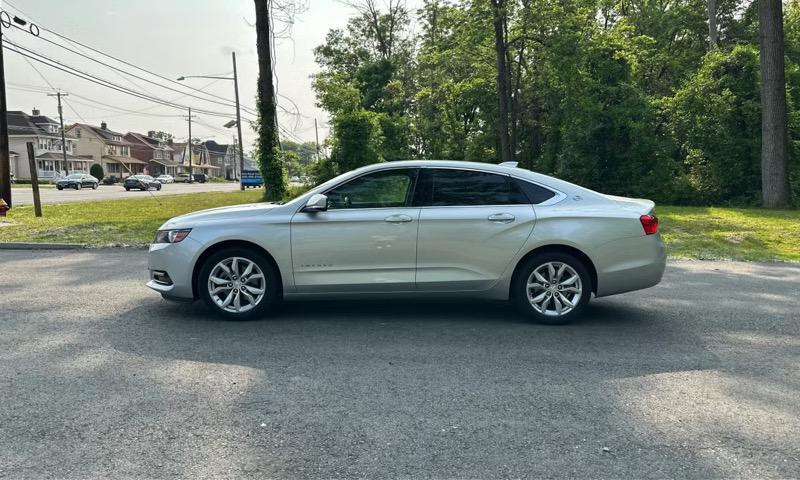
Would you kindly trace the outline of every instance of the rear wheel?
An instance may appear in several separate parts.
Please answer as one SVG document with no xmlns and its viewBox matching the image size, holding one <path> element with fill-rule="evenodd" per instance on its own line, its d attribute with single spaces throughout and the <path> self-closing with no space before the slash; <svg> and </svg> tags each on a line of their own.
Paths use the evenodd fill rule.
<svg viewBox="0 0 800 480">
<path fill-rule="evenodd" d="M 74 187 L 76 191 L 81 189 L 81 183 L 76 183 Z"/>
<path fill-rule="evenodd" d="M 130 191 L 130 187 L 125 187 L 125 190 L 129 192 Z"/>
<path fill-rule="evenodd" d="M 278 298 L 279 276 L 268 258 L 263 254 L 255 250 L 246 248 L 227 248 L 213 254 L 204 263 L 198 277 L 197 288 L 201 297 L 208 306 L 218 314 L 229 320 L 242 320 L 256 318 L 268 312 L 275 304 Z"/>
<path fill-rule="evenodd" d="M 581 260 L 567 253 L 553 252 L 534 256 L 525 262 L 517 273 L 512 285 L 512 293 L 513 301 L 522 312 L 538 323 L 549 324 L 567 324 L 579 315 L 589 301 L 592 290 L 591 278 L 587 269 Z"/>
<path fill-rule="evenodd" d="M 96 190 L 98 187 L 98 183 L 93 183 L 92 188 L 94 190 Z"/>
</svg>

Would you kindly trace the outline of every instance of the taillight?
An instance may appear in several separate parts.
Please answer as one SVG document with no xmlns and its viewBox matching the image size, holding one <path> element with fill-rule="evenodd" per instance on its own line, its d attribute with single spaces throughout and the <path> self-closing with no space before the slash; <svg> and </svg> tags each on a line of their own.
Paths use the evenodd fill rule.
<svg viewBox="0 0 800 480">
<path fill-rule="evenodd" d="M 658 218 L 654 215 L 640 215 L 640 221 L 646 235 L 650 235 L 654 234 L 658 232 Z"/>
</svg>

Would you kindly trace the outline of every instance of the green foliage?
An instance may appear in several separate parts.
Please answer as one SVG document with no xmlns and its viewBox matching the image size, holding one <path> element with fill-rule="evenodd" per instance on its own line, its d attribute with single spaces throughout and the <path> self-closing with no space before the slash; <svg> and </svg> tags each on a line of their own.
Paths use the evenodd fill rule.
<svg viewBox="0 0 800 480">
<path fill-rule="evenodd" d="M 104 171 L 101 165 L 99 164 L 92 164 L 90 168 L 90 175 L 98 179 L 102 180 L 104 177 Z"/>
<path fill-rule="evenodd" d="M 382 162 L 381 145 L 382 140 L 379 119 L 380 115 L 364 110 L 360 110 L 356 112 L 338 115 L 333 121 L 334 133 L 332 152 L 330 158 L 334 171 L 341 173 L 374 163 Z"/>
<path fill-rule="evenodd" d="M 760 196 L 760 114 L 757 3 L 740 0 L 716 0 L 719 49 L 709 52 L 706 1 L 691 0 L 626 2 L 617 0 L 506 0 L 507 56 L 511 89 L 510 132 L 513 156 L 525 167 L 552 174 L 606 193 L 653 198 L 657 201 L 690 204 L 753 204 Z M 343 30 L 332 30 L 315 52 L 321 71 L 313 82 L 319 105 L 330 113 L 334 127 L 331 158 L 314 166 L 312 176 L 318 181 L 368 162 L 414 158 L 447 159 L 494 162 L 498 160 L 497 74 L 491 4 L 488 0 L 423 0 L 412 36 L 406 11 L 370 13 L 366 1 Z M 800 4 L 793 0 L 785 5 L 786 66 L 793 190 L 800 191 Z M 393 36 L 384 35 L 393 24 Z M 386 48 L 388 38 L 393 39 L 392 48 Z"/>
</svg>

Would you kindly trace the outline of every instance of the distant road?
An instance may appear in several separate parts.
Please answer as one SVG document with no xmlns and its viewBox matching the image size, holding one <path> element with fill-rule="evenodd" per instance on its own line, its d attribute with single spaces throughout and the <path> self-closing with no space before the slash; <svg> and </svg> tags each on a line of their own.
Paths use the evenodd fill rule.
<svg viewBox="0 0 800 480">
<path fill-rule="evenodd" d="M 195 183 L 191 184 L 175 183 L 164 185 L 161 191 L 150 190 L 149 194 L 142 191 L 132 191 L 128 192 L 119 184 L 110 186 L 100 185 L 97 190 L 87 189 L 76 190 L 68 189 L 60 191 L 54 188 L 40 188 L 40 195 L 43 204 L 51 204 L 84 201 L 111 200 L 129 198 L 138 198 L 152 194 L 157 196 L 204 192 L 227 192 L 239 190 L 239 183 L 207 183 L 203 184 Z M 30 205 L 33 203 L 32 188 L 15 188 L 12 191 L 13 205 Z"/>
</svg>

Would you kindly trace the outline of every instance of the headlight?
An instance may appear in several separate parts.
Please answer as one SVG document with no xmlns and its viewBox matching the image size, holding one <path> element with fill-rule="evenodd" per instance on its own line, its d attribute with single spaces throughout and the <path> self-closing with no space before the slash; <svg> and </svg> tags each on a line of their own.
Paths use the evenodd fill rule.
<svg viewBox="0 0 800 480">
<path fill-rule="evenodd" d="M 154 243 L 176 243 L 180 242 L 187 237 L 191 230 L 192 229 L 173 229 L 169 230 L 161 230 L 157 231 L 155 238 Z"/>
</svg>

